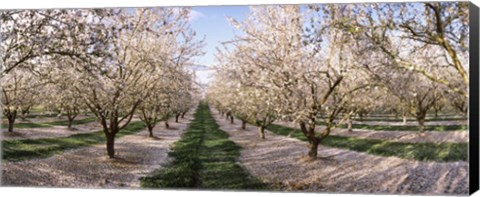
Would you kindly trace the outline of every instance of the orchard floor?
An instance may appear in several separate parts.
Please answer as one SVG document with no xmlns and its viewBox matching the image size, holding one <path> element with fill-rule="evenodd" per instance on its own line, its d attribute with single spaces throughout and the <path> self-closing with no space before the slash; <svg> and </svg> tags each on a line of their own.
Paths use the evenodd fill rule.
<svg viewBox="0 0 480 197">
<path fill-rule="evenodd" d="M 34 139 L 47 138 L 62 137 L 66 137 L 74 134 L 87 133 L 95 132 L 101 130 L 100 124 L 95 121 L 90 123 L 74 125 L 70 129 L 66 126 L 53 126 L 49 127 L 27 128 L 14 128 L 14 132 L 9 132 L 5 129 L 2 130 L 0 138 L 3 140 L 20 139 Z"/>
<path fill-rule="evenodd" d="M 381 121 L 360 121 L 356 120 L 358 121 L 352 121 L 353 124 L 357 124 L 374 125 L 379 125 L 398 126 L 417 126 L 419 122 L 415 121 L 408 121 L 404 124 L 403 122 Z M 450 125 L 458 125 L 467 124 L 469 123 L 465 120 L 444 120 L 440 121 L 436 120 L 432 121 L 428 120 L 425 123 L 425 125 L 441 125 L 445 126 Z"/>
<path fill-rule="evenodd" d="M 68 128 L 67 126 L 56 126 L 44 127 L 22 128 L 14 128 L 14 132 L 9 132 L 5 129 L 2 128 L 0 135 L 0 140 L 6 140 L 29 139 L 54 138 L 61 137 L 67 137 L 75 134 L 90 133 L 96 132 L 102 130 L 101 125 L 96 121 L 87 123 L 72 125 L 72 128 Z M 40 122 L 38 123 L 47 122 L 53 122 L 52 118 L 40 118 L 36 119 L 28 119 L 28 122 Z M 139 121 L 141 119 L 134 117 L 130 122 Z M 85 116 L 77 118 L 79 119 L 88 118 Z M 163 125 L 162 123 L 158 126 Z"/>
<path fill-rule="evenodd" d="M 411 143 L 432 142 L 437 143 L 446 142 L 461 143 L 469 141 L 469 135 L 467 131 L 441 131 L 443 132 L 431 131 L 426 132 L 422 135 L 419 135 L 419 133 L 414 131 L 370 131 L 362 129 L 353 129 L 350 133 L 347 129 L 339 128 L 335 128 L 332 132 L 333 136 L 334 135 L 365 138 L 386 140 L 398 142 L 407 142 Z M 273 123 L 280 125 L 299 129 L 299 126 L 290 122 L 280 121 Z M 326 127 L 318 125 L 316 128 L 317 131 L 321 131 Z"/>
<path fill-rule="evenodd" d="M 276 135 L 267 131 L 265 140 L 259 139 L 256 127 L 247 124 L 247 130 L 242 130 L 238 120 L 231 124 L 215 110 L 211 110 L 221 129 L 230 134 L 230 139 L 242 147 L 240 162 L 250 174 L 267 183 L 274 185 L 282 190 L 295 191 L 342 193 L 378 193 L 401 194 L 426 194 L 430 195 L 449 194 L 464 195 L 468 194 L 468 162 L 451 162 L 447 163 L 425 162 L 407 160 L 394 157 L 380 157 L 348 150 L 328 147 L 320 145 L 318 151 L 319 159 L 312 161 L 308 161 L 304 158 L 308 151 L 307 143 L 296 139 Z"/>
<path fill-rule="evenodd" d="M 179 119 L 179 123 L 170 120 L 170 129 L 165 129 L 164 125 L 159 123 L 154 129 L 154 134 L 157 138 L 149 138 L 146 129 L 136 134 L 125 136 L 116 140 L 115 144 L 116 158 L 112 159 L 107 158 L 104 144 L 87 147 L 73 150 L 44 159 L 35 159 L 18 162 L 10 162 L 2 163 L 2 177 L 1 184 L 5 186 L 59 187 L 80 188 L 136 188 L 140 187 L 140 178 L 145 176 L 154 170 L 159 168 L 168 161 L 167 154 L 173 142 L 178 140 L 192 118 L 192 113 L 187 113 L 184 119 Z"/>
</svg>

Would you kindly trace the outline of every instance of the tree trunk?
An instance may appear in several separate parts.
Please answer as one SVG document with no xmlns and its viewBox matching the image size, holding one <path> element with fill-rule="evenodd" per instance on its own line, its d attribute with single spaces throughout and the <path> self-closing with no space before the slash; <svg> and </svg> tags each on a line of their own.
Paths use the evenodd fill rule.
<svg viewBox="0 0 480 197">
<path fill-rule="evenodd" d="M 148 128 L 149 136 L 150 137 L 154 137 L 153 134 L 153 127 L 151 126 L 146 127 Z"/>
<path fill-rule="evenodd" d="M 405 125 L 407 124 L 407 116 L 404 114 L 402 118 L 403 118 L 403 120 L 402 124 Z"/>
<path fill-rule="evenodd" d="M 419 133 L 424 133 L 425 131 L 425 124 L 424 126 L 425 121 L 425 117 L 424 116 L 422 117 L 417 117 L 418 122 L 419 126 Z"/>
<path fill-rule="evenodd" d="M 9 111 L 8 115 L 7 113 L 8 125 L 8 132 L 13 132 L 14 124 L 16 119 L 17 111 L 15 110 L 11 111 Z"/>
<path fill-rule="evenodd" d="M 72 127 L 73 119 L 70 119 L 69 117 L 68 124 L 68 128 L 70 129 Z"/>
<path fill-rule="evenodd" d="M 309 144 L 310 149 L 308 153 L 308 157 L 311 159 L 315 159 L 317 156 L 318 145 L 320 141 L 320 138 L 316 137 L 315 134 L 315 124 L 309 124 L 307 129 L 307 126 L 305 122 L 300 122 L 300 127 L 303 134 L 307 137 Z M 327 132 L 326 134 L 327 136 L 330 131 L 329 123 L 328 121 L 326 126 L 327 126 L 326 130 Z"/>
<path fill-rule="evenodd" d="M 186 113 L 187 112 L 183 112 L 181 115 L 182 120 L 183 119 Z"/>
<path fill-rule="evenodd" d="M 352 120 L 349 118 L 347 124 L 349 133 L 350 132 L 352 132 Z"/>
<path fill-rule="evenodd" d="M 15 118 L 8 118 L 8 132 L 13 132 L 14 122 L 15 122 Z"/>
<path fill-rule="evenodd" d="M 240 127 L 244 130 L 246 130 L 246 121 L 244 120 L 242 120 L 242 127 Z"/>
<path fill-rule="evenodd" d="M 261 139 L 265 139 L 265 127 L 264 126 L 260 126 L 259 129 L 259 136 Z"/>
<path fill-rule="evenodd" d="M 309 158 L 314 159 L 317 157 L 318 148 L 319 140 L 318 138 L 314 137 L 310 138 L 309 139 L 310 149 L 308 153 Z"/>
<path fill-rule="evenodd" d="M 234 117 L 232 116 L 230 116 L 230 123 L 233 124 L 234 124 Z"/>
<path fill-rule="evenodd" d="M 107 142 L 106 147 L 107 145 L 107 153 L 109 157 L 110 158 L 114 158 L 115 154 L 114 146 L 115 134 L 111 133 L 106 133 Z"/>
<path fill-rule="evenodd" d="M 180 116 L 180 114 L 177 114 L 175 117 L 175 122 L 178 123 L 178 120 Z"/>
<path fill-rule="evenodd" d="M 165 126 L 168 130 L 169 128 L 169 126 L 168 121 L 165 121 Z"/>
</svg>

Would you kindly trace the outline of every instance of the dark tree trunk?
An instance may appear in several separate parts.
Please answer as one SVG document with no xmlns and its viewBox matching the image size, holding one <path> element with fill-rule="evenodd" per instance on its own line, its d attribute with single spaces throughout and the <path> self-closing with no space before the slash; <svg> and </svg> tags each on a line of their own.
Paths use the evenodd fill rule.
<svg viewBox="0 0 480 197">
<path fill-rule="evenodd" d="M 68 122 L 68 128 L 72 128 L 72 126 L 73 122 L 77 115 L 77 113 L 73 111 L 67 111 L 67 115 L 66 113 Z"/>
<path fill-rule="evenodd" d="M 8 118 L 8 132 L 13 132 L 13 130 L 15 119 L 13 118 Z"/>
<path fill-rule="evenodd" d="M 72 125 L 75 117 L 68 116 L 68 128 L 72 128 Z"/>
<path fill-rule="evenodd" d="M 115 135 L 117 134 L 111 133 L 106 133 L 105 136 L 106 134 L 107 141 L 106 145 L 107 149 L 107 153 L 109 157 L 110 158 L 114 158 L 115 154 L 114 144 L 115 140 Z"/>
<path fill-rule="evenodd" d="M 169 126 L 168 121 L 165 121 L 165 126 L 168 130 L 169 128 Z"/>
<path fill-rule="evenodd" d="M 15 111 L 12 112 L 12 111 L 7 115 L 8 123 L 8 132 L 13 132 L 14 125 L 16 118 L 17 112 Z"/>
<path fill-rule="evenodd" d="M 71 128 L 72 127 L 73 119 L 70 119 L 69 117 L 68 124 L 68 128 Z"/>
<path fill-rule="evenodd" d="M 232 116 L 230 116 L 230 123 L 233 124 L 234 124 L 234 117 Z"/>
<path fill-rule="evenodd" d="M 264 126 L 260 126 L 259 129 L 259 136 L 261 139 L 265 139 L 265 127 Z"/>
<path fill-rule="evenodd" d="M 147 126 L 149 134 L 149 137 L 154 137 L 153 134 L 153 127 L 151 126 Z"/>
<path fill-rule="evenodd" d="M 244 130 L 246 130 L 246 121 L 244 120 L 242 120 L 242 124 L 241 128 Z"/>
<path fill-rule="evenodd" d="M 314 159 L 317 157 L 318 147 L 319 142 L 320 140 L 318 138 L 314 137 L 310 138 L 309 139 L 310 149 L 308 153 L 309 158 Z"/>
<path fill-rule="evenodd" d="M 183 112 L 181 115 L 182 120 L 183 119 L 186 113 L 187 112 Z"/>
<path fill-rule="evenodd" d="M 180 116 L 180 115 L 181 114 L 177 114 L 175 117 L 175 121 L 177 124 Z"/>
<path fill-rule="evenodd" d="M 316 159 L 317 155 L 318 147 L 319 141 L 320 143 L 320 138 L 319 138 L 315 136 L 315 125 L 308 125 L 308 129 L 306 123 L 302 122 L 300 122 L 300 127 L 302 132 L 307 138 L 309 143 L 309 147 L 310 149 L 308 153 L 308 157 L 311 159 Z M 327 126 L 327 131 L 330 131 L 328 125 Z"/>
</svg>

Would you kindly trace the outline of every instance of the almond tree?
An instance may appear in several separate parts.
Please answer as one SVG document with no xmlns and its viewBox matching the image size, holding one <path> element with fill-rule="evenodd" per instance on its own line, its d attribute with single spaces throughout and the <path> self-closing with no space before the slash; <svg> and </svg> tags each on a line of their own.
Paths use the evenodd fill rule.
<svg viewBox="0 0 480 197">
<path fill-rule="evenodd" d="M 341 12 L 328 15 L 324 23 L 318 23 L 310 17 L 318 18 L 320 16 L 310 16 L 308 12 L 302 13 L 299 6 L 261 6 L 252 8 L 250 14 L 244 22 L 240 23 L 232 19 L 232 24 L 240 29 L 244 34 L 233 41 L 234 45 L 240 52 L 237 65 L 241 65 L 239 78 L 250 81 L 246 86 L 260 90 L 268 89 L 275 96 L 277 101 L 274 105 L 278 118 L 291 120 L 299 124 L 302 132 L 307 138 L 310 145 L 309 158 L 316 158 L 319 143 L 330 135 L 331 129 L 338 125 L 332 121 L 342 114 L 352 114 L 345 105 L 351 105 L 346 98 L 358 91 L 369 86 L 367 83 L 351 83 L 355 78 L 355 74 L 360 74 L 353 64 L 354 54 L 348 50 L 353 47 L 350 35 L 333 27 L 333 23 L 328 22 L 341 17 Z M 317 117 L 322 114 L 326 119 L 326 128 L 318 134 L 315 131 Z M 309 21 L 313 21 L 309 30 L 304 29 L 304 25 Z"/>
<path fill-rule="evenodd" d="M 7 117 L 8 121 L 8 132 L 13 132 L 14 124 L 18 114 L 24 109 L 28 109 L 32 106 L 38 103 L 38 96 L 41 91 L 41 87 L 37 78 L 29 72 L 22 69 L 15 69 L 4 75 L 0 80 L 2 87 L 2 94 L 1 98 L 2 104 L 2 109 L 3 115 Z"/>
</svg>

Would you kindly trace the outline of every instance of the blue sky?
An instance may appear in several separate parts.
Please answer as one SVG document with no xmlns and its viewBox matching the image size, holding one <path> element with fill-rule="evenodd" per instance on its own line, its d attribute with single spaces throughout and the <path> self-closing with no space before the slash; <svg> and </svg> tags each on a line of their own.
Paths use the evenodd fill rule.
<svg viewBox="0 0 480 197">
<path fill-rule="evenodd" d="M 221 47 L 221 42 L 233 40 L 235 34 L 240 33 L 227 21 L 227 17 L 231 17 L 239 21 L 243 21 L 248 14 L 249 8 L 248 6 L 208 6 L 203 7 L 192 7 L 192 12 L 190 16 L 191 27 L 196 31 L 199 38 L 205 37 L 205 44 L 204 51 L 207 53 L 203 56 L 198 58 L 198 63 L 205 66 L 210 66 L 215 63 L 215 59 L 216 47 Z M 209 79 L 209 75 L 213 71 L 201 70 L 196 71 L 197 77 L 197 81 L 204 83 L 208 83 Z"/>
</svg>

